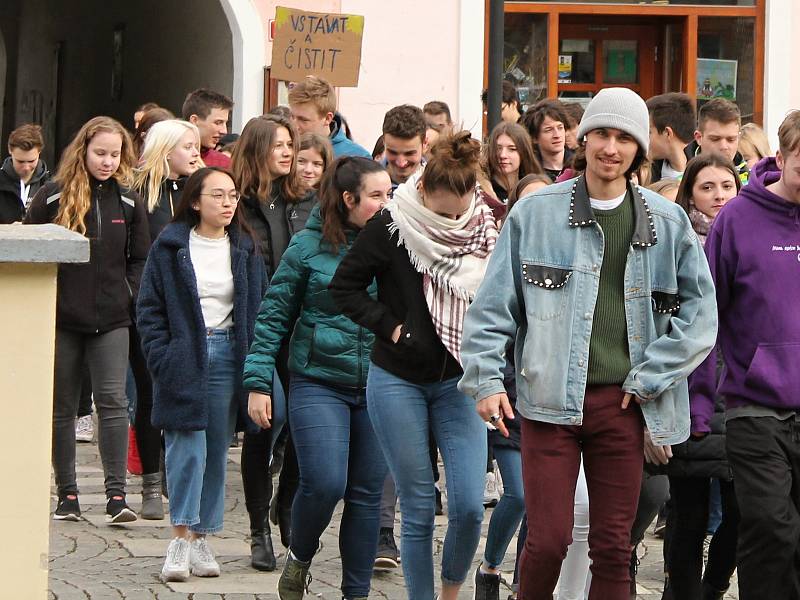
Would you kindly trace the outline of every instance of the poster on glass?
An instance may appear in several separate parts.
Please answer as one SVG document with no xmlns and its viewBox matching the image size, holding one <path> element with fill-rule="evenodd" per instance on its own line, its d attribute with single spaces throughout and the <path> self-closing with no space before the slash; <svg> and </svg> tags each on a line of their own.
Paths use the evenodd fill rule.
<svg viewBox="0 0 800 600">
<path fill-rule="evenodd" d="M 699 100 L 706 100 L 714 98 L 724 98 L 732 101 L 736 100 L 738 60 L 708 59 L 699 58 L 697 62 L 697 96 Z"/>
</svg>

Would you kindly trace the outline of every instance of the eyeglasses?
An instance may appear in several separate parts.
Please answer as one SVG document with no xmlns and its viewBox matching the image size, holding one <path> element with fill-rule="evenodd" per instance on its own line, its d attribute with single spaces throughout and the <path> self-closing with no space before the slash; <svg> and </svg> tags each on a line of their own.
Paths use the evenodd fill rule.
<svg viewBox="0 0 800 600">
<path fill-rule="evenodd" d="M 222 203 L 226 198 L 232 203 L 235 204 L 239 202 L 241 195 L 238 191 L 234 191 L 226 194 L 226 193 L 219 191 L 215 191 L 210 193 L 202 193 L 198 195 L 203 196 L 209 196 L 218 203 Z"/>
</svg>

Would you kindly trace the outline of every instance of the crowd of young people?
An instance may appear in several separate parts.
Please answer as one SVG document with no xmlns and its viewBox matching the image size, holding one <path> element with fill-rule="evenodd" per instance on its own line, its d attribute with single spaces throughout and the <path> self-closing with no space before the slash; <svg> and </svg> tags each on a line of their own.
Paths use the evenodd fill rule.
<svg viewBox="0 0 800 600">
<path fill-rule="evenodd" d="M 109 116 L 90 119 L 65 149 L 53 178 L 39 155 L 44 145 L 40 127 L 23 124 L 8 139 L 9 156 L 0 170 L 0 216 L 3 223 L 56 223 L 90 238 L 90 263 L 59 266 L 53 421 L 53 462 L 58 492 L 55 520 L 79 520 L 81 512 L 75 474 L 75 421 L 88 384 L 96 410 L 110 524 L 138 519 L 126 500 L 128 433 L 126 380 L 129 364 L 136 389 L 135 433 L 143 473 L 141 518 L 162 519 L 165 490 L 173 532 L 161 574 L 168 582 L 221 574 L 208 536 L 223 528 L 227 450 L 235 431 L 245 431 L 241 466 L 254 569 L 277 569 L 270 528 L 271 503 L 287 553 L 278 587 L 282 600 L 299 600 L 308 590 L 313 560 L 339 500 L 345 500 L 339 535 L 344 599 L 367 598 L 374 565 L 396 567 L 400 560 L 393 534 L 395 503 L 400 498 L 402 567 L 409 599 L 430 600 L 436 596 L 432 535 L 444 488 L 448 527 L 443 547 L 438 598 L 454 600 L 472 572 L 476 599 L 498 600 L 502 559 L 521 525 L 515 581 L 524 600 L 635 598 L 636 544 L 666 502 L 665 599 L 722 599 L 737 566 L 741 599 L 800 595 L 800 573 L 795 559 L 800 503 L 795 478 L 799 379 L 791 361 L 800 343 L 800 321 L 784 300 L 799 292 L 797 235 L 800 210 L 800 112 L 792 112 L 782 124 L 775 158 L 762 131 L 742 122 L 736 104 L 717 98 L 696 111 L 688 95 L 671 93 L 644 100 L 626 88 L 603 89 L 583 108 L 545 99 L 524 111 L 504 84 L 503 119 L 482 144 L 456 126 L 445 102 L 398 106 L 388 111 L 373 155 L 352 140 L 330 84 L 311 76 L 290 89 L 289 105 L 250 120 L 236 139 L 227 139 L 231 99 L 207 89 L 188 94 L 179 118 L 150 102 L 137 111 L 134 135 Z M 506 491 L 491 516 L 485 550 L 476 564 L 487 472 L 496 460 Z M 722 507 L 703 570 L 703 549 L 716 494 Z M 279 491 L 273 500 L 274 462 L 282 463 Z M 444 486 L 439 480 L 438 452 L 444 464 Z"/>
</svg>

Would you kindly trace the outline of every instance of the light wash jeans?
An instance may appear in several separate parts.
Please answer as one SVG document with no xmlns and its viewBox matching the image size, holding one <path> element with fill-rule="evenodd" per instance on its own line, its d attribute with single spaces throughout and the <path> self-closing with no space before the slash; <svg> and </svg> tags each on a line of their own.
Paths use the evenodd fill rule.
<svg viewBox="0 0 800 600">
<path fill-rule="evenodd" d="M 479 540 L 484 509 L 482 504 L 487 455 L 486 427 L 477 413 L 474 401 L 457 390 L 458 378 L 427 384 L 413 384 L 371 364 L 367 384 L 367 402 L 369 415 L 397 487 L 401 511 L 401 554 L 405 581 L 409 600 L 434 600 L 433 552 L 432 545 L 435 511 L 434 481 L 428 449 L 430 428 L 433 432 L 444 462 L 448 500 L 448 528 L 442 552 L 442 581 L 446 584 L 462 584 L 468 576 Z"/>
<path fill-rule="evenodd" d="M 201 534 L 215 533 L 222 529 L 223 523 L 227 455 L 237 418 L 238 402 L 235 396 L 236 378 L 241 376 L 234 353 L 235 340 L 232 330 L 216 330 L 207 337 L 208 361 L 208 381 L 207 390 L 208 424 L 205 430 L 193 431 L 164 430 L 166 449 L 165 457 L 171 522 L 174 526 L 189 526 L 192 531 Z"/>
</svg>

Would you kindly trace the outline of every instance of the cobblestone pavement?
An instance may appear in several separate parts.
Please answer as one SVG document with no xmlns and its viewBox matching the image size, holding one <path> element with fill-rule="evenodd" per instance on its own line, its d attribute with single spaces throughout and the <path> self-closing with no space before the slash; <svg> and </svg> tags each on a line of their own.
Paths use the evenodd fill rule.
<svg viewBox="0 0 800 600">
<path fill-rule="evenodd" d="M 278 573 L 258 573 L 249 566 L 248 524 L 239 469 L 240 449 L 231 448 L 226 499 L 225 531 L 209 539 L 223 570 L 219 578 L 192 578 L 186 583 L 163 584 L 158 579 L 170 533 L 168 521 L 139 521 L 123 526 L 111 527 L 104 522 L 105 501 L 101 467 L 96 444 L 78 444 L 78 473 L 81 505 L 84 518 L 80 523 L 51 521 L 49 598 L 61 600 L 85 599 L 166 600 L 190 599 L 195 600 L 245 600 L 275 598 Z M 310 589 L 312 595 L 326 600 L 339 599 L 340 566 L 337 535 L 340 510 L 337 510 L 334 520 L 322 537 L 323 549 L 315 559 L 312 568 L 313 582 Z M 639 573 L 638 598 L 655 600 L 661 597 L 661 541 L 649 535 L 640 549 L 641 563 Z M 406 598 L 401 572 L 375 574 L 372 597 L 401 600 Z M 140 506 L 140 478 L 131 476 L 128 483 L 129 501 L 135 511 Z M 436 517 L 435 552 L 438 561 L 446 526 L 446 517 Z M 501 567 L 509 578 L 513 571 L 515 542 Z M 286 554 L 274 533 L 273 542 L 279 551 L 278 570 L 282 567 Z M 472 598 L 472 586 L 467 582 L 460 596 Z M 483 547 L 490 514 L 487 510 L 480 550 Z M 725 598 L 738 598 L 733 584 L 734 591 Z M 509 594 L 501 590 L 501 599 Z M 394 530 L 399 533 L 399 522 Z"/>
</svg>

